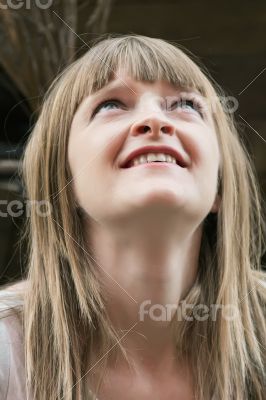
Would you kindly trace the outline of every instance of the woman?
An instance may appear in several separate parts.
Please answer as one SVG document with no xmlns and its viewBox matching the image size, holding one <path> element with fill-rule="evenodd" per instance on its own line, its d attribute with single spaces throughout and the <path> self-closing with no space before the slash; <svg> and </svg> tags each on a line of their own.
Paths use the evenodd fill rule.
<svg viewBox="0 0 266 400">
<path fill-rule="evenodd" d="M 223 93 L 182 50 L 163 40 L 134 35 L 102 39 L 81 58 L 70 66 L 55 80 L 46 97 L 37 123 L 29 139 L 23 160 L 22 173 L 28 200 L 32 201 L 26 231 L 29 241 L 29 263 L 22 304 L 17 305 L 17 320 L 21 321 L 21 344 L 25 350 L 25 379 L 31 399 L 110 399 L 177 399 L 188 400 L 263 399 L 265 384 L 265 335 L 265 276 L 260 269 L 260 259 L 263 249 L 263 221 L 257 184 L 249 158 L 239 139 L 232 116 L 222 105 Z M 7 327 L 14 315 L 2 319 L 7 338 L 13 334 Z M 40 202 L 49 206 L 45 211 L 39 209 Z M 19 322 L 12 331 L 18 333 Z"/>
</svg>

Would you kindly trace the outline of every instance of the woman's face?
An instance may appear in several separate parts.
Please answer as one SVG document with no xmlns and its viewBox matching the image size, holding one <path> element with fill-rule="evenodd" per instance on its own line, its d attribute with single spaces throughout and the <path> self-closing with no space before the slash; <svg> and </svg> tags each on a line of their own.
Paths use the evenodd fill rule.
<svg viewBox="0 0 266 400">
<path fill-rule="evenodd" d="M 220 159 L 218 143 L 211 114 L 204 104 L 204 99 L 196 92 L 175 87 L 165 81 L 149 82 L 135 80 L 126 74 L 121 73 L 106 86 L 83 101 L 73 118 L 68 145 L 68 158 L 72 174 L 75 194 L 79 205 L 94 219 L 102 223 L 113 222 L 122 218 L 136 218 L 153 209 L 151 205 L 156 205 L 155 209 L 167 214 L 175 212 L 199 223 L 204 219 L 209 212 L 217 209 L 216 195 L 218 171 Z M 125 168 L 124 163 L 129 157 L 132 161 L 132 152 L 139 150 L 139 155 L 147 154 L 146 146 L 158 147 L 151 149 L 147 153 L 161 153 L 174 156 L 178 163 L 163 162 L 149 163 L 144 157 L 144 164 L 135 165 Z M 203 110 L 199 109 L 202 102 Z"/>
</svg>

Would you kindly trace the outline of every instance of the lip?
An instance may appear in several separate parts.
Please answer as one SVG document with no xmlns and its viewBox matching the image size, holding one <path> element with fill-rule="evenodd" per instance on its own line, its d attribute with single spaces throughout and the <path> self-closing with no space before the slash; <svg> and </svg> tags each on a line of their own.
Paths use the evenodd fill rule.
<svg viewBox="0 0 266 400">
<path fill-rule="evenodd" d="M 182 168 L 177 164 L 165 162 L 150 162 L 148 163 L 144 163 L 136 165 L 134 165 L 128 168 L 129 169 L 141 167 L 146 168 L 159 169 L 176 168 Z"/>
<path fill-rule="evenodd" d="M 128 164 L 131 160 L 137 156 L 144 154 L 151 153 L 163 153 L 168 154 L 172 156 L 176 159 L 178 165 L 183 168 L 187 168 L 189 166 L 189 162 L 186 157 L 182 154 L 182 152 L 174 148 L 169 146 L 162 145 L 160 146 L 144 146 L 135 150 L 131 152 L 119 166 L 121 168 L 129 168 Z M 168 163 L 160 162 L 162 163 L 158 163 L 158 165 L 163 164 L 167 164 L 168 166 Z M 154 165 L 156 164 L 157 166 L 157 163 L 150 163 Z M 147 164 L 142 164 L 145 165 Z"/>
</svg>

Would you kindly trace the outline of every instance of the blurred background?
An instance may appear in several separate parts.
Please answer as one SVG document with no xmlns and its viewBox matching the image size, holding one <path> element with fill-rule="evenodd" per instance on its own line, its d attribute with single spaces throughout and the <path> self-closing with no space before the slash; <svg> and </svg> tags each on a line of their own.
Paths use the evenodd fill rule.
<svg viewBox="0 0 266 400">
<path fill-rule="evenodd" d="M 16 201 L 23 201 L 23 188 L 16 173 L 26 140 L 36 120 L 43 95 L 56 75 L 66 66 L 86 51 L 93 40 L 103 33 L 134 33 L 163 38 L 183 46 L 196 55 L 201 62 L 205 64 L 213 78 L 224 88 L 228 96 L 233 96 L 239 104 L 235 114 L 240 133 L 254 161 L 264 199 L 266 194 L 266 113 L 265 106 L 266 74 L 266 2 L 262 0 L 248 1 L 234 0 L 229 2 L 197 1 L 182 2 L 177 0 L 88 0 L 71 0 L 65 1 L 53 0 L 0 0 L 0 195 L 0 284 L 20 280 L 25 272 L 26 252 L 20 240 L 23 219 L 27 210 L 16 208 Z M 16 215 L 11 217 L 7 210 L 7 204 L 12 204 L 12 209 Z M 261 264 L 266 264 L 264 255 Z"/>
</svg>

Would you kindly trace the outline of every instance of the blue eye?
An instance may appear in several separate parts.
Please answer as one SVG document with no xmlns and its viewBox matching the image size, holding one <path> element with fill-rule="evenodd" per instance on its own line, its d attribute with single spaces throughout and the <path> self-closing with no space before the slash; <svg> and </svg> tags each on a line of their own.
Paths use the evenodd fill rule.
<svg viewBox="0 0 266 400">
<path fill-rule="evenodd" d="M 119 100 L 113 99 L 109 99 L 111 100 L 106 100 L 98 105 L 94 111 L 93 112 L 92 116 L 93 116 L 98 113 L 98 112 L 102 110 L 107 111 L 113 109 L 122 108 L 123 106 L 123 105 Z"/>
<path fill-rule="evenodd" d="M 177 108 L 179 107 L 183 109 L 186 109 L 195 111 L 202 117 L 203 117 L 202 112 L 202 106 L 197 102 L 194 100 L 182 98 L 172 103 L 170 107 L 170 111 L 172 111 Z"/>
<path fill-rule="evenodd" d="M 194 101 L 188 100 L 184 100 L 186 101 L 181 101 L 181 104 L 182 108 L 191 108 L 195 110 L 196 108 L 193 102 Z"/>
</svg>

